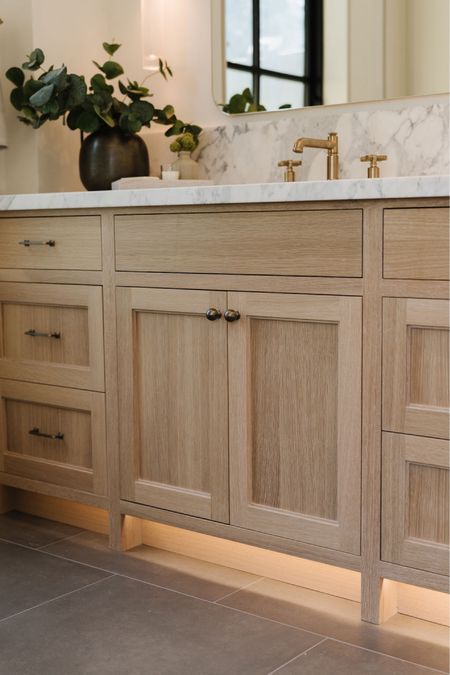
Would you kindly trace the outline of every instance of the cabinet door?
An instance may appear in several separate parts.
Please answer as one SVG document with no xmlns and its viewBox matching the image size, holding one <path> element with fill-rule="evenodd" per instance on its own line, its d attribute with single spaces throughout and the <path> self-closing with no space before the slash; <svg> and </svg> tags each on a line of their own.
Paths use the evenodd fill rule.
<svg viewBox="0 0 450 675">
<path fill-rule="evenodd" d="M 449 574 L 449 444 L 446 440 L 409 436 L 401 434 L 384 433 L 383 437 L 382 534 L 382 558 L 387 561 L 440 574 Z"/>
<path fill-rule="evenodd" d="M 242 314 L 240 320 L 229 325 L 230 441 L 231 482 L 231 522 L 236 525 L 314 544 L 357 554 L 360 550 L 361 306 L 361 298 L 280 294 L 230 293 L 228 305 Z"/>
<path fill-rule="evenodd" d="M 386 298 L 384 302 L 383 338 L 383 429 L 387 431 L 449 439 L 449 302 L 444 300 Z"/>
<path fill-rule="evenodd" d="M 206 291 L 124 288 L 117 289 L 118 319 L 121 483 L 121 494 L 124 499 L 187 514 L 225 522 L 229 521 L 228 500 L 227 353 L 226 324 L 224 320 L 208 321 L 205 316 L 208 308 L 225 309 L 226 294 Z"/>
</svg>

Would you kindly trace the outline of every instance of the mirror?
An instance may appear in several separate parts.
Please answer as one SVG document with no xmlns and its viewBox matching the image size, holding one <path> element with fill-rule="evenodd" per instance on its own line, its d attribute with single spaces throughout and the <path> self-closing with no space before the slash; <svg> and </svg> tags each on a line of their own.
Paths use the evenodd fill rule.
<svg viewBox="0 0 450 675">
<path fill-rule="evenodd" d="M 449 92 L 449 0 L 212 0 L 213 74 L 213 96 L 220 109 L 229 114 L 321 105 L 343 104 Z"/>
</svg>

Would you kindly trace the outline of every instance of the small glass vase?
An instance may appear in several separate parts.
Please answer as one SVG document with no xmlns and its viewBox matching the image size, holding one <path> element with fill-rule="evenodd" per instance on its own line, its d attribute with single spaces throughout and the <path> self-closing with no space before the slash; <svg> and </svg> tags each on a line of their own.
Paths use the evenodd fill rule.
<svg viewBox="0 0 450 675">
<path fill-rule="evenodd" d="M 179 178 L 183 180 L 189 180 L 198 179 L 199 175 L 199 167 L 198 162 L 191 158 L 191 153 L 188 151 L 180 151 L 178 154 L 178 159 L 173 163 L 172 167 L 174 171 L 179 171 Z"/>
</svg>

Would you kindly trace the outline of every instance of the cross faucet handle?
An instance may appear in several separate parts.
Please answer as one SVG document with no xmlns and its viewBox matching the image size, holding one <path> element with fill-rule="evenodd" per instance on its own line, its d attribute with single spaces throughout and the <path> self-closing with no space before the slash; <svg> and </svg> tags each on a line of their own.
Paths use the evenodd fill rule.
<svg viewBox="0 0 450 675">
<path fill-rule="evenodd" d="M 368 169 L 368 178 L 380 178 L 380 167 L 378 166 L 378 162 L 384 161 L 388 159 L 387 155 L 368 154 L 360 157 L 360 162 L 370 162 Z"/>
<path fill-rule="evenodd" d="M 302 166 L 302 161 L 289 159 L 290 160 L 282 160 L 278 162 L 278 167 L 286 167 L 286 170 L 284 174 L 284 182 L 295 182 L 295 172 L 294 167 Z"/>
</svg>

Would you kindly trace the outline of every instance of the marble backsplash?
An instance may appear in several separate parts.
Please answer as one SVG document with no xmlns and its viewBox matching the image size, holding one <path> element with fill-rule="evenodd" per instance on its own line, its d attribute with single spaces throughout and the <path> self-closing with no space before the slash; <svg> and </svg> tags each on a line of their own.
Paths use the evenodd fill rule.
<svg viewBox="0 0 450 675">
<path fill-rule="evenodd" d="M 387 154 L 389 160 L 381 164 L 382 176 L 440 175 L 449 173 L 449 100 L 444 100 L 426 105 L 407 106 L 395 109 L 357 110 L 346 111 L 341 108 L 320 109 L 315 115 L 311 108 L 304 116 L 286 114 L 275 120 L 265 121 L 263 117 L 240 118 L 231 124 L 204 130 L 196 155 L 201 165 L 204 177 L 212 179 L 219 184 L 227 184 L 261 182 L 279 182 L 282 178 L 282 170 L 277 165 L 279 160 L 288 158 L 303 159 L 303 166 L 298 169 L 297 179 L 314 180 L 326 178 L 326 157 L 325 152 L 307 148 L 302 156 L 293 154 L 292 147 L 295 139 L 301 136 L 325 138 L 330 131 L 336 131 L 339 135 L 341 178 L 361 178 L 367 176 L 367 165 L 360 162 L 360 156 L 368 153 Z"/>
</svg>

